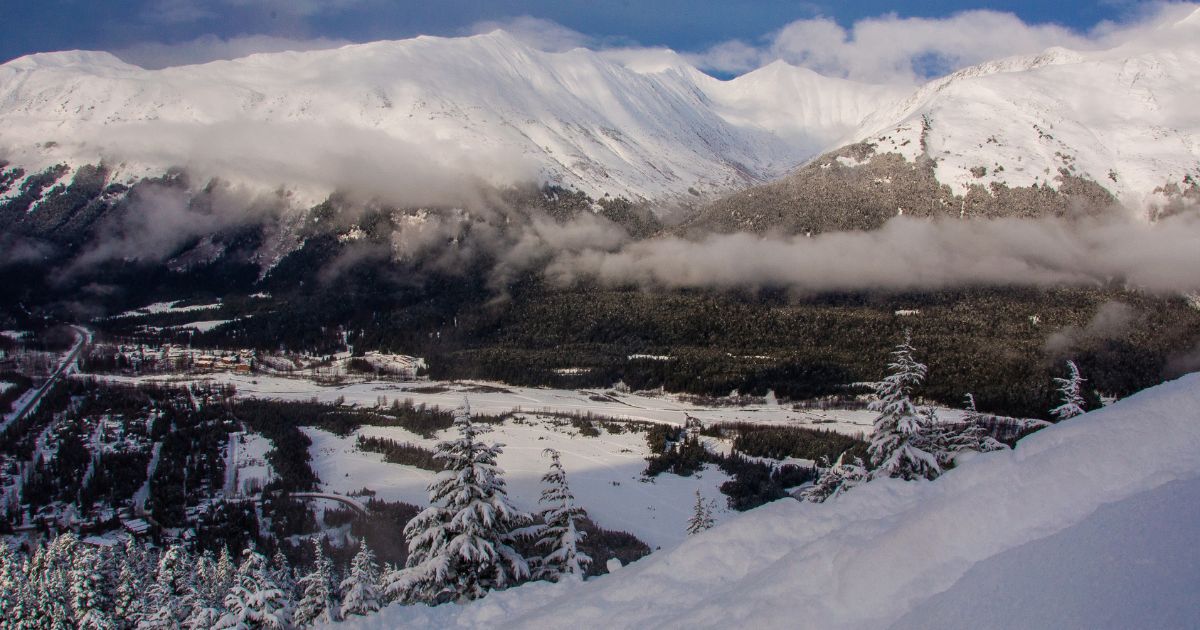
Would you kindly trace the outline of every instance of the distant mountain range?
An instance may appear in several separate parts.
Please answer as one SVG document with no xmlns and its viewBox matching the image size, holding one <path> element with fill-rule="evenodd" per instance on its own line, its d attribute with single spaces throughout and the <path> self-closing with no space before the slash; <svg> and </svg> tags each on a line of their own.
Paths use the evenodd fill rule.
<svg viewBox="0 0 1200 630">
<path fill-rule="evenodd" d="M 875 157 L 894 152 L 914 164 L 926 157 L 938 182 L 961 196 L 975 186 L 1058 186 L 1061 171 L 1097 183 L 1119 200 L 1141 205 L 1174 186 L 1185 189 L 1200 173 L 1200 13 L 1109 51 L 1078 52 L 1061 49 L 973 66 L 913 90 L 837 80 L 780 61 L 726 82 L 704 75 L 671 51 L 621 56 L 581 49 L 554 54 L 533 49 L 502 31 L 471 37 L 385 41 L 320 51 L 259 54 L 235 60 L 151 71 L 130 65 L 107 53 L 79 51 L 30 55 L 0 66 L 0 157 L 32 174 L 55 164 L 106 164 L 115 181 L 132 180 L 179 166 L 208 177 L 294 192 L 308 202 L 337 188 L 362 186 L 368 194 L 388 195 L 393 190 L 374 181 L 390 169 L 439 168 L 501 184 L 530 179 L 577 189 L 596 198 L 606 195 L 652 200 L 730 192 L 784 176 L 809 160 L 843 145 L 865 143 Z M 837 166 L 861 165 L 842 153 Z"/>
</svg>

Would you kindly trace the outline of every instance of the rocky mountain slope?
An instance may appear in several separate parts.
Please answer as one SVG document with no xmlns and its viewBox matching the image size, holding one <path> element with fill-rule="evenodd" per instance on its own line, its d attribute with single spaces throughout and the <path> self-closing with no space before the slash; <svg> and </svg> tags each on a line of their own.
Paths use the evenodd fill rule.
<svg viewBox="0 0 1200 630">
<path fill-rule="evenodd" d="M 893 216 L 1060 216 L 1073 212 L 1099 213 L 1116 202 L 1138 211 L 1173 211 L 1200 198 L 1200 115 L 1193 104 L 1200 101 L 1200 20 L 1199 12 L 1177 23 L 1168 24 L 1114 49 L 1084 53 L 1055 48 L 1039 55 L 985 63 L 930 82 L 906 98 L 870 113 L 851 137 L 852 143 L 816 158 L 785 179 L 736 193 L 710 206 L 689 226 L 692 231 L 768 231 L 813 232 L 877 227 Z"/>
</svg>

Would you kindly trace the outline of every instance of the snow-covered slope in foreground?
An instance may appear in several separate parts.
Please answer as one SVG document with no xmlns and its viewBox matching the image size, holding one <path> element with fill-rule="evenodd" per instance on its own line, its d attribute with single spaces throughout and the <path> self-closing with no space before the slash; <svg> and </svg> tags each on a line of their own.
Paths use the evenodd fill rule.
<svg viewBox="0 0 1200 630">
<path fill-rule="evenodd" d="M 106 53 L 72 52 L 30 55 L 0 66 L 0 155 L 24 166 L 105 161 L 134 177 L 175 165 L 234 181 L 250 179 L 271 189 L 308 184 L 316 196 L 335 186 L 382 195 L 398 181 L 411 187 L 429 188 L 428 178 L 409 173 L 434 165 L 451 173 L 481 177 L 496 185 L 536 179 L 577 187 L 596 197 L 607 194 L 649 198 L 728 190 L 782 174 L 852 128 L 885 90 L 825 77 L 784 64 L 771 69 L 773 91 L 756 98 L 762 75 L 722 82 L 702 74 L 672 54 L 666 66 L 638 71 L 585 48 L 556 54 L 532 49 L 503 31 L 463 38 L 425 37 L 348 46 L 334 50 L 257 54 L 241 59 L 151 71 L 127 64 Z"/>
<path fill-rule="evenodd" d="M 805 504 L 783 499 L 614 573 L 579 586 L 536 584 L 494 594 L 469 606 L 393 607 L 350 627 L 507 627 L 644 628 L 648 627 L 959 628 L 1052 627 L 1056 628 L 1195 627 L 1200 624 L 1200 552 L 1194 544 L 1200 524 L 1200 374 L 1193 374 L 1029 436 L 1016 450 L 977 456 L 933 483 L 881 480 L 862 486 L 830 504 Z"/>
</svg>

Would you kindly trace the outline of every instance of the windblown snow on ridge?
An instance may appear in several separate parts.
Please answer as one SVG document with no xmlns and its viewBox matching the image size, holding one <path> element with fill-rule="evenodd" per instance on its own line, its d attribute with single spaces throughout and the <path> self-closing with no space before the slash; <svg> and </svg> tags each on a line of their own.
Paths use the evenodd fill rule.
<svg viewBox="0 0 1200 630">
<path fill-rule="evenodd" d="M 1041 584 L 1053 596 L 1036 600 L 1042 607 L 1023 606 L 1017 618 L 1041 627 L 1093 627 L 1117 624 L 1133 615 L 1149 627 L 1194 627 L 1200 617 L 1194 603 L 1200 587 L 1174 584 L 1189 563 L 1177 561 L 1180 553 L 1200 558 L 1196 550 L 1174 548 L 1174 537 L 1138 540 L 1139 574 L 1156 578 L 1132 585 L 1116 574 L 1098 574 L 1084 550 L 1107 549 L 1110 558 L 1126 559 L 1120 541 L 1136 535 L 1155 517 L 1183 519 L 1189 510 L 1163 500 L 1200 494 L 1200 374 L 1193 374 L 1044 430 L 1023 440 L 1015 450 L 979 455 L 932 483 L 875 480 L 826 505 L 780 500 L 605 577 L 578 586 L 535 584 L 493 594 L 468 606 L 414 607 L 392 606 L 376 616 L 349 623 L 347 627 L 746 627 L 883 628 L 902 620 L 904 628 L 952 624 L 953 620 L 991 610 L 995 618 L 970 618 L 981 627 L 1006 627 L 1004 598 L 980 602 L 954 590 L 967 574 L 964 588 L 981 583 L 1014 586 L 1040 583 L 1040 565 L 1008 561 L 1030 544 L 1055 551 L 1059 574 L 1068 574 L 1076 562 L 1093 580 Z M 1166 525 L 1167 530 L 1197 527 L 1195 517 Z M 1182 589 L 1192 597 L 1156 597 L 1157 592 L 1179 594 Z M 1076 541 L 1071 532 L 1091 532 Z"/>
</svg>

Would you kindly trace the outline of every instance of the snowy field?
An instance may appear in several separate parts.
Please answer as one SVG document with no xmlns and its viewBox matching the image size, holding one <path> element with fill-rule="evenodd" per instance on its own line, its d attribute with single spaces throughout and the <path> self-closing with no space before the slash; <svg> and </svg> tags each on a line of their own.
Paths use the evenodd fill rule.
<svg viewBox="0 0 1200 630">
<path fill-rule="evenodd" d="M 719 506 L 715 514 L 718 524 L 732 516 L 718 487 L 730 478 L 712 465 L 689 479 L 667 474 L 646 482 L 640 481 L 648 450 L 644 433 L 611 434 L 602 429 L 599 438 L 584 437 L 560 419 L 538 417 L 538 412 L 565 413 L 591 413 L 612 418 L 682 425 L 690 416 L 708 423 L 737 421 L 825 429 L 860 436 L 870 431 L 875 414 L 865 410 L 797 410 L 768 398 L 766 403 L 740 406 L 698 406 L 671 394 L 651 392 L 628 393 L 611 390 L 571 390 L 517 387 L 498 383 L 417 381 L 405 382 L 367 380 L 327 386 L 303 378 L 217 373 L 198 378 L 168 376 L 103 378 L 124 382 L 162 382 L 180 385 L 195 382 L 231 383 L 241 397 L 297 401 L 320 400 L 369 407 L 399 399 L 452 410 L 467 396 L 474 414 L 496 415 L 517 412 L 524 423 L 505 421 L 489 438 L 507 445 L 500 460 L 515 505 L 527 510 L 535 510 L 548 462 L 540 453 L 549 446 L 559 450 L 577 499 L 601 527 L 630 532 L 654 548 L 671 546 L 683 541 L 697 490 Z M 312 465 L 327 491 L 346 494 L 368 488 L 384 499 L 426 506 L 430 471 L 385 462 L 382 454 L 358 451 L 356 444 L 358 435 L 382 437 L 430 448 L 448 432 L 430 440 L 398 427 L 364 426 L 346 439 L 312 427 L 303 429 L 312 440 Z M 710 451 L 729 452 L 729 442 L 705 438 Z M 938 409 L 943 420 L 962 417 L 958 410 Z M 239 486 L 244 489 L 248 473 L 239 461 Z M 264 482 L 269 471 L 255 471 Z M 811 462 L 797 460 L 784 463 L 807 465 Z"/>
<path fill-rule="evenodd" d="M 112 316 L 108 319 L 116 319 L 130 317 L 139 317 L 158 314 L 178 313 L 210 310 L 218 308 L 222 305 L 219 302 L 211 304 L 204 304 L 185 306 L 176 306 L 180 301 L 174 301 L 170 302 L 158 302 Z"/>
<path fill-rule="evenodd" d="M 162 375 L 143 377 L 102 376 L 111 381 L 172 383 L 215 382 L 234 385 L 240 397 L 300 401 L 314 399 L 329 403 L 343 397 L 346 404 L 373 407 L 382 395 L 389 401 L 398 399 L 448 409 L 456 408 L 467 395 L 474 413 L 493 415 L 514 412 L 590 413 L 613 418 L 683 425 L 689 416 L 708 424 L 715 422 L 746 422 L 828 429 L 851 435 L 861 435 L 869 432 L 876 414 L 865 410 L 797 410 L 788 405 L 773 403 L 739 406 L 701 406 L 684 401 L 674 394 L 642 392 L 624 393 L 607 389 L 572 390 L 519 387 L 491 382 L 460 381 L 450 382 L 428 381 L 395 382 L 370 380 L 350 381 L 342 385 L 323 385 L 307 379 L 257 374 L 217 373 L 196 378 Z M 938 416 L 944 420 L 957 420 L 962 414 L 960 410 L 937 408 Z"/>
<path fill-rule="evenodd" d="M 337 626 L 343 628 L 451 627 L 528 628 L 718 628 L 741 627 L 868 628 L 1200 628 L 1200 549 L 1194 543 L 1200 518 L 1200 374 L 1193 374 L 1035 433 L 1013 450 L 978 455 L 933 482 L 872 481 L 827 504 L 782 500 L 733 517 L 718 527 L 615 572 L 580 584 L 534 583 L 494 594 L 466 606 L 390 606 L 381 614 Z"/>
<path fill-rule="evenodd" d="M 266 453 L 273 448 L 272 443 L 263 436 L 253 433 L 240 433 L 231 435 L 233 453 L 232 457 L 234 473 L 236 477 L 233 483 L 226 483 L 237 489 L 238 494 L 248 495 L 254 494 L 274 478 L 275 474 L 266 459 Z"/>
<path fill-rule="evenodd" d="M 484 438 L 506 444 L 498 463 L 504 471 L 509 494 L 517 508 L 534 512 L 542 489 L 541 478 L 548 468 L 549 460 L 541 454 L 546 447 L 558 449 L 575 497 L 600 527 L 630 532 L 654 548 L 673 545 L 686 538 L 686 524 L 692 513 L 696 489 L 719 506 L 714 515 L 718 523 L 729 517 L 724 496 L 717 488 L 730 478 L 712 465 L 691 478 L 665 474 L 647 482 L 640 481 L 648 450 L 644 433 L 629 431 L 614 435 L 601 429 L 600 437 L 582 437 L 572 426 L 556 426 L 554 419 L 522 418 L 522 424 L 507 421 Z M 364 426 L 346 439 L 312 427 L 304 428 L 312 441 L 312 465 L 328 491 L 344 494 L 368 487 L 380 498 L 425 506 L 428 502 L 426 487 L 433 476 L 433 472 L 385 462 L 382 454 L 359 451 L 355 445 L 358 435 L 381 437 L 431 448 L 438 440 L 452 436 L 453 430 L 443 431 L 437 439 L 427 439 L 399 427 Z"/>
</svg>

